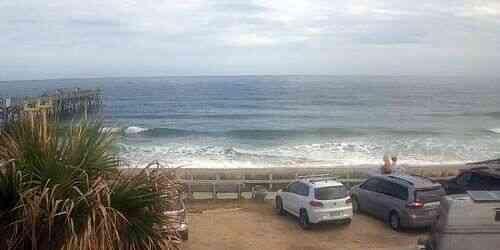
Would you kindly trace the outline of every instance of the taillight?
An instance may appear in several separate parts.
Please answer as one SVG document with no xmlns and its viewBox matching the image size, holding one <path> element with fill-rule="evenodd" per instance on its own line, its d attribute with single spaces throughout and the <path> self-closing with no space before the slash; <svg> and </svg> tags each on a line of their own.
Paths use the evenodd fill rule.
<svg viewBox="0 0 500 250">
<path fill-rule="evenodd" d="M 352 203 L 352 199 L 350 198 L 349 198 L 345 201 L 347 203 L 345 204 L 349 204 Z"/>
<path fill-rule="evenodd" d="M 310 201 L 310 203 L 309 203 L 311 207 L 317 207 L 315 208 L 323 207 L 323 203 L 322 203 L 318 201 Z"/>
<path fill-rule="evenodd" d="M 416 201 L 418 202 L 412 202 L 407 204 L 407 207 L 410 208 L 416 209 L 421 208 L 425 207 L 424 206 L 424 204 L 420 202 Z"/>
</svg>

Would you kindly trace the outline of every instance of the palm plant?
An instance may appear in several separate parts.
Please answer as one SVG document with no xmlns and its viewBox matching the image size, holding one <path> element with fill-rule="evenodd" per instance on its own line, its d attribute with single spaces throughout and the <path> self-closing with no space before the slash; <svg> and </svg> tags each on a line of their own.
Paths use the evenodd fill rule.
<svg viewBox="0 0 500 250">
<path fill-rule="evenodd" d="M 136 174 L 122 175 L 118 169 L 118 161 L 111 151 L 115 138 L 98 123 L 84 121 L 77 125 L 62 129 L 55 124 L 36 124 L 25 120 L 9 125 L 0 135 L 0 194 L 0 236 L 0 249 L 32 249 L 36 250 L 55 249 L 105 250 L 110 249 L 176 249 L 180 246 L 175 233 L 168 229 L 169 225 L 164 215 L 169 199 L 176 199 L 179 188 L 172 176 L 166 176 L 161 172 L 149 173 L 149 169 L 145 169 Z"/>
</svg>

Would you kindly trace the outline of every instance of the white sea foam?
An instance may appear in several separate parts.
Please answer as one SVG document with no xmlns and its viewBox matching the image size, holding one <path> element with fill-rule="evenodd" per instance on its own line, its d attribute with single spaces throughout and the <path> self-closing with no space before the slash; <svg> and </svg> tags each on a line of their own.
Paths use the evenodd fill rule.
<svg viewBox="0 0 500 250">
<path fill-rule="evenodd" d="M 493 133 L 500 134 L 500 128 L 491 128 L 493 129 L 488 129 L 488 131 Z"/>
<path fill-rule="evenodd" d="M 102 132 L 109 133 L 119 133 L 121 130 L 121 128 L 113 127 L 103 127 L 102 130 Z"/>
<path fill-rule="evenodd" d="M 121 145 L 121 158 L 126 166 L 141 167 L 153 161 L 158 161 L 165 165 L 176 167 L 181 166 L 188 168 L 252 168 L 285 167 L 357 167 L 363 168 L 378 166 L 382 164 L 383 147 L 378 144 L 354 142 L 346 143 L 342 142 L 336 143 L 317 143 L 256 149 L 244 148 L 238 148 L 227 145 L 197 145 L 171 142 L 163 144 L 135 145 L 125 144 Z M 400 164 L 410 166 L 414 165 L 419 166 L 450 164 L 465 162 L 454 158 L 417 154 L 416 155 L 400 153 Z"/>
<path fill-rule="evenodd" d="M 124 131 L 125 134 L 138 134 L 144 132 L 149 130 L 146 128 L 139 127 L 135 126 L 131 126 L 127 128 Z"/>
</svg>

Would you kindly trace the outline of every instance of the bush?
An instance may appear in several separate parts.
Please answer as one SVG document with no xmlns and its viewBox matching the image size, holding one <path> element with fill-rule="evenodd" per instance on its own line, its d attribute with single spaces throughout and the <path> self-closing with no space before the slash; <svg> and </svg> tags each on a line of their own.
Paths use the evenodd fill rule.
<svg viewBox="0 0 500 250">
<path fill-rule="evenodd" d="M 164 213 L 168 208 L 168 204 L 178 199 L 180 186 L 172 176 L 160 171 L 151 172 L 146 168 L 138 173 L 126 175 L 120 174 L 117 158 L 112 154 L 112 147 L 115 141 L 114 136 L 103 129 L 99 123 L 83 122 L 68 128 L 61 128 L 56 125 L 36 124 L 23 121 L 8 126 L 0 135 L 0 236 L 0 249 L 70 250 L 145 249 L 179 249 L 179 241 L 173 230 L 169 230 L 169 223 Z"/>
</svg>

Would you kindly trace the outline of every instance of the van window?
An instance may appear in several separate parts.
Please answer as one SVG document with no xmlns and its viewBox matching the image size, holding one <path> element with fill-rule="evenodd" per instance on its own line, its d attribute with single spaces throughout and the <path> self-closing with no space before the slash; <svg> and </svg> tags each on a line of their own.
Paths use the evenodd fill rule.
<svg viewBox="0 0 500 250">
<path fill-rule="evenodd" d="M 383 180 L 378 187 L 379 193 L 380 193 L 399 199 L 406 201 L 408 198 L 408 191 L 407 187 L 405 187 L 399 184 L 384 180 Z"/>
<path fill-rule="evenodd" d="M 392 188 L 390 184 L 392 184 L 389 182 L 384 180 L 380 180 L 378 185 L 377 186 L 376 191 L 383 194 L 390 195 L 392 194 Z"/>
<path fill-rule="evenodd" d="M 298 185 L 299 183 L 297 182 L 293 182 L 295 183 L 291 183 L 287 188 L 287 192 L 293 193 L 297 193 Z"/>
<path fill-rule="evenodd" d="M 366 181 L 361 187 L 363 189 L 374 192 L 377 192 L 377 187 L 379 183 L 379 180 L 375 178 L 374 178 Z"/>
<path fill-rule="evenodd" d="M 332 200 L 344 198 L 348 196 L 347 189 L 343 186 L 334 186 L 330 187 L 314 188 L 314 195 L 316 200 Z"/>
<path fill-rule="evenodd" d="M 298 183 L 297 187 L 297 191 L 295 193 L 302 196 L 308 196 L 309 194 L 309 186 L 305 184 L 301 183 Z"/>
<path fill-rule="evenodd" d="M 391 183 L 391 196 L 405 201 L 408 200 L 408 188 L 399 184 L 395 183 Z"/>
</svg>

